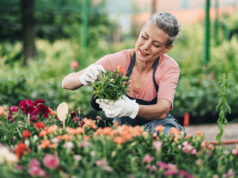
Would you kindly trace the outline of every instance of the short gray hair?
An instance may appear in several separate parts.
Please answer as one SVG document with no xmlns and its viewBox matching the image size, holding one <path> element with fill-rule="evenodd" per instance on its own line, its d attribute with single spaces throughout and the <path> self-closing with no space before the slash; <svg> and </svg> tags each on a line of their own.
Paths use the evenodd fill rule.
<svg viewBox="0 0 238 178">
<path fill-rule="evenodd" d="M 167 12 L 162 12 L 152 15 L 151 17 L 146 23 L 146 25 L 149 24 L 153 23 L 154 24 L 159 28 L 169 35 L 169 41 L 167 42 L 167 46 L 171 45 L 176 38 L 180 30 L 180 27 L 178 23 L 176 17 L 171 14 Z"/>
</svg>

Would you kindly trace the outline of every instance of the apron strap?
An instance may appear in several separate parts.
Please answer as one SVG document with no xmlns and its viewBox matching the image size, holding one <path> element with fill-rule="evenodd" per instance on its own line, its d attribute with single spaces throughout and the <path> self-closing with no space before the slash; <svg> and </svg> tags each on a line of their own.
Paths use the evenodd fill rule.
<svg viewBox="0 0 238 178">
<path fill-rule="evenodd" d="M 157 67 L 159 63 L 159 56 L 154 63 L 153 66 L 153 82 L 157 93 L 159 88 L 158 86 L 155 79 L 155 75 Z"/>
<path fill-rule="evenodd" d="M 153 65 L 153 80 L 154 86 L 156 90 L 157 93 L 159 88 L 158 86 L 155 79 L 155 75 L 157 67 L 159 63 L 159 56 L 155 61 Z M 134 53 L 131 60 L 130 64 L 128 68 L 126 76 L 129 77 L 130 77 L 131 74 L 136 60 L 136 54 L 134 51 Z"/>
<path fill-rule="evenodd" d="M 129 66 L 127 72 L 126 76 L 129 77 L 130 77 L 130 76 L 132 72 L 132 70 L 134 66 L 136 58 L 136 54 L 134 51 L 134 53 Z"/>
</svg>

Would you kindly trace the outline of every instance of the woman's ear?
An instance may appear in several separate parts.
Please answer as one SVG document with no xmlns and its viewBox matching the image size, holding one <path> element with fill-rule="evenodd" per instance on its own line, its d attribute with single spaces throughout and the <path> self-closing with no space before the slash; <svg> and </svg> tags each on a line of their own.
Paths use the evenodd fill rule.
<svg viewBox="0 0 238 178">
<path fill-rule="evenodd" d="M 166 53 L 172 49 L 173 47 L 172 43 L 171 46 L 170 44 L 167 48 L 166 46 L 165 53 Z"/>
</svg>

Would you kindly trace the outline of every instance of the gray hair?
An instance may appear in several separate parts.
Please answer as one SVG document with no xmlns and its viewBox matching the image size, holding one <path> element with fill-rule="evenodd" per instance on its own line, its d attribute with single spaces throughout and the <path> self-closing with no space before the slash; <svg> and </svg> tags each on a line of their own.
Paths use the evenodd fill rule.
<svg viewBox="0 0 238 178">
<path fill-rule="evenodd" d="M 180 27 L 178 23 L 176 18 L 171 14 L 167 12 L 162 12 L 152 15 L 151 17 L 146 23 L 146 25 L 149 24 L 153 23 L 154 24 L 159 28 L 169 35 L 169 41 L 167 42 L 167 46 L 171 45 L 176 38 L 180 30 Z"/>
</svg>

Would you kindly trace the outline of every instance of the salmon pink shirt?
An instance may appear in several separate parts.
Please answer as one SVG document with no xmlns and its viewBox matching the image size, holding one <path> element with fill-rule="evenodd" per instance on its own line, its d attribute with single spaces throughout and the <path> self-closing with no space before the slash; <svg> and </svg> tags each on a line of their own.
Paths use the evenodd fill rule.
<svg viewBox="0 0 238 178">
<path fill-rule="evenodd" d="M 142 87 L 138 90 L 133 89 L 132 82 L 129 83 L 129 91 L 127 94 L 132 97 L 137 99 L 141 99 L 146 101 L 150 101 L 154 99 L 157 94 L 157 99 L 166 99 L 171 102 L 171 103 L 173 107 L 173 102 L 177 84 L 179 78 L 180 70 L 179 66 L 176 61 L 167 55 L 164 55 L 166 54 L 160 56 L 159 63 L 156 70 L 155 77 L 156 82 L 159 87 L 158 92 L 156 90 L 154 86 L 152 74 L 151 76 L 147 75 L 148 78 Z M 99 64 L 103 66 L 105 70 L 113 71 L 118 67 L 116 66 L 120 66 L 123 68 L 124 74 L 126 74 L 131 61 L 131 57 L 130 55 L 131 51 L 130 49 L 126 49 L 113 54 L 110 54 L 103 57 L 96 62 L 96 64 Z"/>
</svg>

